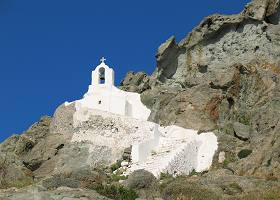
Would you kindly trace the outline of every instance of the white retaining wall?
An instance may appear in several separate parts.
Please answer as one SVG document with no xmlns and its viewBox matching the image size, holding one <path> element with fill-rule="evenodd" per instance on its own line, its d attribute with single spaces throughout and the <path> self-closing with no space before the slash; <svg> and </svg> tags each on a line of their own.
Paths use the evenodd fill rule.
<svg viewBox="0 0 280 200">
<path fill-rule="evenodd" d="M 162 170 L 162 172 L 170 174 L 174 176 L 185 174 L 188 174 L 192 172 L 197 164 L 197 149 L 198 145 L 197 141 L 192 141 L 189 143 L 177 153 L 176 154 L 172 159 L 166 166 L 166 168 Z M 157 174 L 158 177 L 161 174 Z"/>
<path fill-rule="evenodd" d="M 218 143 L 217 138 L 214 133 L 210 132 L 206 132 L 208 133 L 202 133 L 199 135 L 198 135 L 197 139 L 199 142 L 200 143 L 197 154 L 197 164 L 195 168 L 196 172 L 201 172 L 207 170 L 211 167 L 212 163 L 212 160 L 215 153 L 218 148 Z"/>
<path fill-rule="evenodd" d="M 198 136 L 197 131 L 190 129 L 184 129 L 180 127 L 176 126 L 170 126 L 168 127 L 160 127 L 160 129 L 164 134 L 159 137 L 159 144 L 153 148 L 151 144 L 147 142 L 140 143 L 140 145 L 135 147 L 135 155 L 141 157 L 133 160 L 133 162 L 127 174 L 128 174 L 138 169 L 144 169 L 151 172 L 157 177 L 159 177 L 161 172 L 168 173 L 174 175 L 189 174 L 194 170 L 197 172 L 201 172 L 207 170 L 211 167 L 213 157 L 218 146 L 217 138 L 214 133 L 203 133 Z"/>
<path fill-rule="evenodd" d="M 144 162 L 151 153 L 153 149 L 155 149 L 159 144 L 160 133 L 158 129 L 158 125 L 155 124 L 154 131 L 154 136 L 151 140 L 147 140 L 143 142 L 137 143 L 133 145 L 132 146 L 132 151 L 131 156 L 132 158 L 132 162 Z"/>
</svg>

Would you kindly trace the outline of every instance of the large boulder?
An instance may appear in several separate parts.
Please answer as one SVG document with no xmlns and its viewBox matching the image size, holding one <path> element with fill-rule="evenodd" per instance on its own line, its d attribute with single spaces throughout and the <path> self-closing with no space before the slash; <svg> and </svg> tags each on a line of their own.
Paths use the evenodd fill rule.
<svg viewBox="0 0 280 200">
<path fill-rule="evenodd" d="M 127 73 L 124 80 L 121 83 L 119 88 L 125 91 L 132 92 L 142 93 L 144 91 L 150 88 L 150 79 L 148 75 L 146 73 L 142 72 L 135 73 L 131 71 Z"/>
<path fill-rule="evenodd" d="M 125 185 L 129 188 L 138 191 L 139 196 L 144 199 L 154 199 L 160 197 L 160 194 L 158 182 L 154 175 L 151 173 L 147 171 L 143 170 L 137 170 L 130 174 L 128 178 L 125 182 Z"/>
<path fill-rule="evenodd" d="M 143 170 L 136 170 L 129 176 L 126 182 L 126 184 L 129 188 L 136 189 L 148 188 L 152 186 L 156 183 L 156 179 L 154 175 L 151 173 L 147 171 Z"/>
</svg>

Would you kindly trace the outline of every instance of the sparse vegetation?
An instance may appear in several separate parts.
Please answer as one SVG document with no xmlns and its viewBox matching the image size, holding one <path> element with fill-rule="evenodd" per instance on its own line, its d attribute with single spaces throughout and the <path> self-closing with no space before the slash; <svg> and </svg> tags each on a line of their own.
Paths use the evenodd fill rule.
<svg viewBox="0 0 280 200">
<path fill-rule="evenodd" d="M 244 116 L 240 116 L 239 121 L 241 123 L 245 125 L 250 125 L 250 120 L 247 116 L 243 115 Z"/>
<path fill-rule="evenodd" d="M 211 200 L 219 200 L 222 198 L 212 191 L 202 186 L 195 183 L 191 182 L 188 181 L 187 177 L 178 177 L 165 186 L 161 188 L 163 196 L 163 199 L 168 200 L 206 200 L 204 199 Z"/>
<path fill-rule="evenodd" d="M 191 176 L 197 175 L 201 174 L 197 172 L 193 169 L 191 173 L 188 175 Z"/>
<path fill-rule="evenodd" d="M 165 187 L 173 181 L 175 180 L 175 176 L 174 178 L 171 174 L 167 173 L 161 173 L 160 176 L 160 183 L 159 187 L 161 191 L 163 191 Z"/>
<path fill-rule="evenodd" d="M 111 198 L 117 200 L 136 200 L 134 199 L 138 198 L 138 194 L 133 190 L 117 184 L 115 185 L 111 184 L 113 185 L 98 185 L 92 189 L 96 190 L 99 194 L 100 194 L 109 198 Z"/>
<path fill-rule="evenodd" d="M 121 166 L 121 161 L 117 161 L 117 162 L 111 165 L 110 168 L 112 172 L 120 168 Z"/>
<path fill-rule="evenodd" d="M 7 172 L 6 155 L 5 158 L 1 161 L 0 166 L 0 188 L 4 188 L 6 187 L 6 183 L 5 179 Z"/>
<path fill-rule="evenodd" d="M 249 193 L 244 196 L 244 199 L 249 200 L 279 200 L 280 198 L 280 192 L 279 188 L 274 188 L 266 190 L 262 191 L 258 190 L 257 191 L 253 191 Z"/>
<path fill-rule="evenodd" d="M 6 188 L 10 188 L 12 187 L 19 188 L 17 189 L 23 188 L 27 186 L 29 186 L 35 183 L 34 182 L 32 179 L 21 179 L 23 180 L 18 180 L 11 182 L 13 183 L 8 183 L 6 186 Z"/>
<path fill-rule="evenodd" d="M 227 167 L 230 162 L 228 159 L 225 159 L 223 162 L 223 166 L 224 168 Z"/>
<path fill-rule="evenodd" d="M 228 165 L 231 163 L 236 161 L 237 160 L 237 156 L 236 156 L 235 152 L 233 152 L 229 151 L 231 152 L 226 152 L 225 156 L 225 160 L 223 162 L 221 167 L 226 168 L 228 168 Z"/>
<path fill-rule="evenodd" d="M 239 194 L 237 193 L 242 193 L 243 191 L 243 190 L 239 185 L 238 183 L 234 182 L 227 185 L 223 186 L 222 187 L 222 188 L 225 194 L 232 195 Z"/>
<path fill-rule="evenodd" d="M 252 152 L 253 151 L 248 149 L 244 149 L 242 150 L 238 153 L 238 157 L 241 159 L 248 157 Z"/>
<path fill-rule="evenodd" d="M 160 175 L 160 180 L 169 179 L 173 179 L 173 176 L 171 174 L 167 173 L 165 173 L 161 172 Z"/>
<path fill-rule="evenodd" d="M 121 180 L 125 180 L 129 177 L 118 174 L 112 174 L 110 178 L 110 181 L 115 182 L 117 182 Z"/>
<path fill-rule="evenodd" d="M 28 172 L 30 171 L 26 171 L 26 173 L 27 177 L 22 179 L 15 180 L 11 181 L 5 179 L 7 179 L 8 168 L 9 166 L 7 162 L 7 155 L 5 155 L 4 158 L 0 159 L 0 189 L 4 189 L 12 187 L 21 188 L 31 185 L 34 183 L 32 175 L 32 171 L 30 175 Z"/>
</svg>

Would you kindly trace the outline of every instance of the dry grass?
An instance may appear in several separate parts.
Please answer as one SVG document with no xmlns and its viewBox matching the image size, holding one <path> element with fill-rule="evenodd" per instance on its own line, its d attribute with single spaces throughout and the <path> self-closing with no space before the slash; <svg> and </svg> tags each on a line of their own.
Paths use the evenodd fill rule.
<svg viewBox="0 0 280 200">
<path fill-rule="evenodd" d="M 244 198 L 246 200 L 279 200 L 280 198 L 280 188 L 273 188 L 266 190 L 264 190 L 260 191 L 262 190 L 253 191 L 245 195 Z"/>
</svg>

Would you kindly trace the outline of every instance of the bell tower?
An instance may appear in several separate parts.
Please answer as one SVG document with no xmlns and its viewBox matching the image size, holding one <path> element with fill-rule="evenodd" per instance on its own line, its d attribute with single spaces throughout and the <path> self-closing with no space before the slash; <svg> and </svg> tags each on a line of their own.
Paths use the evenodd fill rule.
<svg viewBox="0 0 280 200">
<path fill-rule="evenodd" d="M 106 65 L 105 62 L 106 60 L 103 56 L 100 60 L 101 63 L 96 68 L 92 73 L 92 86 L 113 87 L 111 86 L 114 86 L 114 73 L 113 69 Z"/>
</svg>

